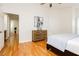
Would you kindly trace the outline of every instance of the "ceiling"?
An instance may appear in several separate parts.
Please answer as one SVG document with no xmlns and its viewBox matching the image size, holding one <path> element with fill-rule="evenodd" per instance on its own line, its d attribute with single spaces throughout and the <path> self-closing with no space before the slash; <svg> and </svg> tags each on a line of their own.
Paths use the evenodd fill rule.
<svg viewBox="0 0 79 59">
<path fill-rule="evenodd" d="M 78 7 L 79 9 L 79 3 L 60 3 L 62 4 L 56 3 L 52 3 L 52 7 Z M 48 6 L 49 6 L 49 3 L 47 3 L 43 5 Z"/>
<path fill-rule="evenodd" d="M 60 3 L 62 4 L 56 3 L 52 3 L 52 7 L 78 7 L 79 9 L 79 3 Z M 10 3 L 12 4 L 8 3 L 0 3 L 0 6 L 4 6 L 5 4 L 5 6 L 10 5 L 16 6 L 14 5 L 22 6 L 20 5 L 25 6 L 35 6 L 33 5 L 37 6 L 36 5 L 38 6 L 42 3 Z M 45 3 L 44 5 L 40 5 L 42 6 L 49 7 L 49 3 Z"/>
</svg>

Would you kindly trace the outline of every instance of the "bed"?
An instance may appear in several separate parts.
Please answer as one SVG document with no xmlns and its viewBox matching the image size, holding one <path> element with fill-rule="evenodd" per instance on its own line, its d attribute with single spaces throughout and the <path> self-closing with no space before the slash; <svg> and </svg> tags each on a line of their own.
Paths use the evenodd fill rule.
<svg viewBox="0 0 79 59">
<path fill-rule="evenodd" d="M 70 51 L 71 42 L 72 42 L 76 39 L 75 38 L 79 37 L 79 35 L 75 34 L 58 34 L 50 36 L 49 36 L 47 41 L 47 45 L 48 44 L 61 51 L 61 52 L 65 52 L 67 50 L 72 52 L 72 51 L 71 49 Z M 71 48 L 72 50 L 72 46 Z"/>
<path fill-rule="evenodd" d="M 75 54 L 79 55 L 79 37 L 77 37 L 73 39 L 68 41 L 66 48 L 66 50 L 67 50 Z"/>
</svg>

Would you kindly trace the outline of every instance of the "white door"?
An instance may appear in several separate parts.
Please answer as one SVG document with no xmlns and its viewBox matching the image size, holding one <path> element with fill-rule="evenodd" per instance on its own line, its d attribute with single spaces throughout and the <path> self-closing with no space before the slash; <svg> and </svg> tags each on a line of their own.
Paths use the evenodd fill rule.
<svg viewBox="0 0 79 59">
<path fill-rule="evenodd" d="M 0 51 L 4 46 L 4 18 L 3 14 L 0 13 Z"/>
</svg>

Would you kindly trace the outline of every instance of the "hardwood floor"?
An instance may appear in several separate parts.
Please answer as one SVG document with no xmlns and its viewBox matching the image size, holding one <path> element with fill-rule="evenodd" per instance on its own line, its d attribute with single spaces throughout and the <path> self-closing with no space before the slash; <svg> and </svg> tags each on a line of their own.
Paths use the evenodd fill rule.
<svg viewBox="0 0 79 59">
<path fill-rule="evenodd" d="M 46 47 L 46 42 L 45 41 L 33 42 L 27 42 L 19 44 L 17 39 L 18 39 L 16 35 L 15 34 L 13 38 L 12 36 L 10 40 L 7 40 L 6 44 L 2 50 L 0 51 L 0 55 L 3 56 L 56 56 L 56 54 L 52 53 L 52 52 L 47 50 Z"/>
</svg>

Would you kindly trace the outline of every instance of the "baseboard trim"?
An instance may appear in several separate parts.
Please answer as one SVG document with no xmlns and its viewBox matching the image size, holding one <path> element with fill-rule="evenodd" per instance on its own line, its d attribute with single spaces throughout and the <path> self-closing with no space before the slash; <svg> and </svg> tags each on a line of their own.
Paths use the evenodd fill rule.
<svg viewBox="0 0 79 59">
<path fill-rule="evenodd" d="M 19 43 L 31 42 L 32 42 L 32 40 L 29 40 L 25 41 L 19 41 Z"/>
</svg>

